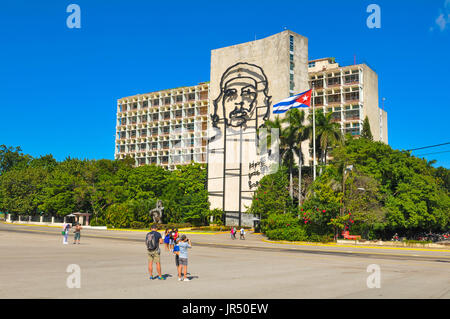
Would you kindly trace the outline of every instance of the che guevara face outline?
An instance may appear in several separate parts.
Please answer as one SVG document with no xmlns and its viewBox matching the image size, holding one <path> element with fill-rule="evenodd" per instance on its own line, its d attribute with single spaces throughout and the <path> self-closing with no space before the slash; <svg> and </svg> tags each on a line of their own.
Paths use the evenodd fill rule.
<svg viewBox="0 0 450 319">
<path fill-rule="evenodd" d="M 269 117 L 270 102 L 271 96 L 268 96 L 268 87 L 267 78 L 262 69 L 258 66 L 244 62 L 240 62 L 228 68 L 222 76 L 221 83 L 221 90 L 220 94 L 214 102 L 214 114 L 211 115 L 213 125 L 215 128 L 220 120 L 218 112 L 220 106 L 223 115 L 223 119 L 226 126 L 239 127 L 245 125 L 247 121 L 251 119 L 255 111 L 258 106 L 259 94 L 263 94 L 263 101 L 261 106 L 266 107 L 266 111 L 263 117 L 263 122 Z"/>
<path fill-rule="evenodd" d="M 222 100 L 223 113 L 226 118 L 229 125 L 234 127 L 238 127 L 244 124 L 247 120 L 251 118 L 254 111 L 257 99 L 257 84 L 256 80 L 250 77 L 241 77 L 232 79 L 226 82 L 223 90 L 224 94 Z M 227 117 L 226 109 L 230 110 Z"/>
</svg>

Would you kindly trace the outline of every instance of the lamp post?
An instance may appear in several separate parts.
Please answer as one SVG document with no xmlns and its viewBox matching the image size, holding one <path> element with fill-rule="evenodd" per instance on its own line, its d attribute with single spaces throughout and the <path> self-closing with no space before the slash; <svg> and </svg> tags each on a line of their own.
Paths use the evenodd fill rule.
<svg viewBox="0 0 450 319">
<path fill-rule="evenodd" d="M 343 195 L 341 199 L 341 214 L 339 215 L 343 216 L 344 215 L 345 207 L 344 208 L 345 201 L 343 200 L 345 195 L 345 183 L 347 174 L 345 174 L 353 169 L 353 165 L 349 165 L 347 166 L 346 166 L 343 172 L 343 182 L 342 187 L 343 191 Z"/>
</svg>

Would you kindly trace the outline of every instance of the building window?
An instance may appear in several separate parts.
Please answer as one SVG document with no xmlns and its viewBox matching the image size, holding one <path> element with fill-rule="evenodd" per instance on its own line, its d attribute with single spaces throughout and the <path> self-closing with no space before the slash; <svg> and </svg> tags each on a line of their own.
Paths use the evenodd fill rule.
<svg viewBox="0 0 450 319">
<path fill-rule="evenodd" d="M 329 86 L 335 85 L 339 85 L 341 83 L 340 81 L 340 77 L 336 77 L 332 78 L 328 78 L 328 81 L 327 82 Z"/>
<path fill-rule="evenodd" d="M 290 51 L 294 52 L 292 51 L 294 51 L 294 38 L 291 34 L 290 37 Z"/>
<path fill-rule="evenodd" d="M 345 100 L 348 101 L 359 100 L 359 92 L 352 92 L 350 93 L 346 93 L 345 96 Z"/>
<path fill-rule="evenodd" d="M 309 62 L 308 65 L 309 68 L 315 67 L 315 62 Z"/>
<path fill-rule="evenodd" d="M 355 83 L 359 82 L 359 74 L 351 74 L 353 75 L 345 76 L 345 82 L 346 84 L 351 83 Z"/>
<path fill-rule="evenodd" d="M 290 70 L 293 71 L 294 69 L 294 63 L 292 62 L 290 62 Z"/>
</svg>

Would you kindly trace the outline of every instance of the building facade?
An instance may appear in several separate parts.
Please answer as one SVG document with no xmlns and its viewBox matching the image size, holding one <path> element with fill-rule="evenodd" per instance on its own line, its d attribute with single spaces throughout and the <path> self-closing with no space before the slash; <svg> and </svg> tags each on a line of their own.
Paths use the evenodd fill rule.
<svg viewBox="0 0 450 319">
<path fill-rule="evenodd" d="M 175 169 L 177 165 L 188 164 L 192 162 L 207 163 L 207 132 L 209 115 L 208 111 L 209 99 L 209 83 L 205 82 L 194 86 L 171 89 L 125 97 L 118 100 L 117 107 L 116 139 L 115 158 L 122 159 L 128 156 L 134 158 L 137 166 L 152 164 L 160 165 L 169 169 Z"/>
<path fill-rule="evenodd" d="M 322 109 L 324 113 L 332 113 L 332 117 L 333 121 L 339 123 L 344 134 L 348 133 L 354 136 L 360 136 L 363 122 L 367 115 L 374 140 L 384 142 L 388 145 L 387 114 L 383 109 L 379 107 L 378 86 L 378 76 L 370 67 L 365 64 L 358 64 L 346 66 L 341 66 L 336 62 L 334 58 L 322 58 L 324 59 L 313 60 L 308 63 L 310 87 L 314 87 L 313 92 L 313 101 L 316 109 Z"/>
</svg>

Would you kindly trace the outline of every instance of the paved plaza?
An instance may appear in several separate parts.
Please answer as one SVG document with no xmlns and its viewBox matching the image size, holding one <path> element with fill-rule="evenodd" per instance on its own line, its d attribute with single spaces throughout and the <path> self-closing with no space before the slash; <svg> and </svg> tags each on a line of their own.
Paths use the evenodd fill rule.
<svg viewBox="0 0 450 319">
<path fill-rule="evenodd" d="M 161 260 L 163 274 L 167 276 L 167 280 L 149 280 L 146 252 L 144 242 L 145 232 L 131 232 L 82 230 L 81 245 L 72 245 L 72 233 L 68 245 L 63 245 L 59 228 L 23 226 L 0 224 L 0 298 L 209 298 L 270 298 L 281 299 L 316 298 L 450 298 L 450 250 L 424 250 L 376 249 L 349 247 L 283 245 L 264 242 L 261 235 L 249 234 L 246 240 L 231 240 L 228 234 L 187 234 L 194 244 L 189 253 L 189 272 L 190 282 L 178 282 L 173 254 L 162 249 Z M 67 271 L 68 266 L 74 264 L 80 267 L 81 288 L 67 288 L 67 280 L 71 273 Z M 367 279 L 372 273 L 367 272 L 368 265 L 377 265 L 381 273 L 380 288 L 368 288 Z"/>
</svg>

